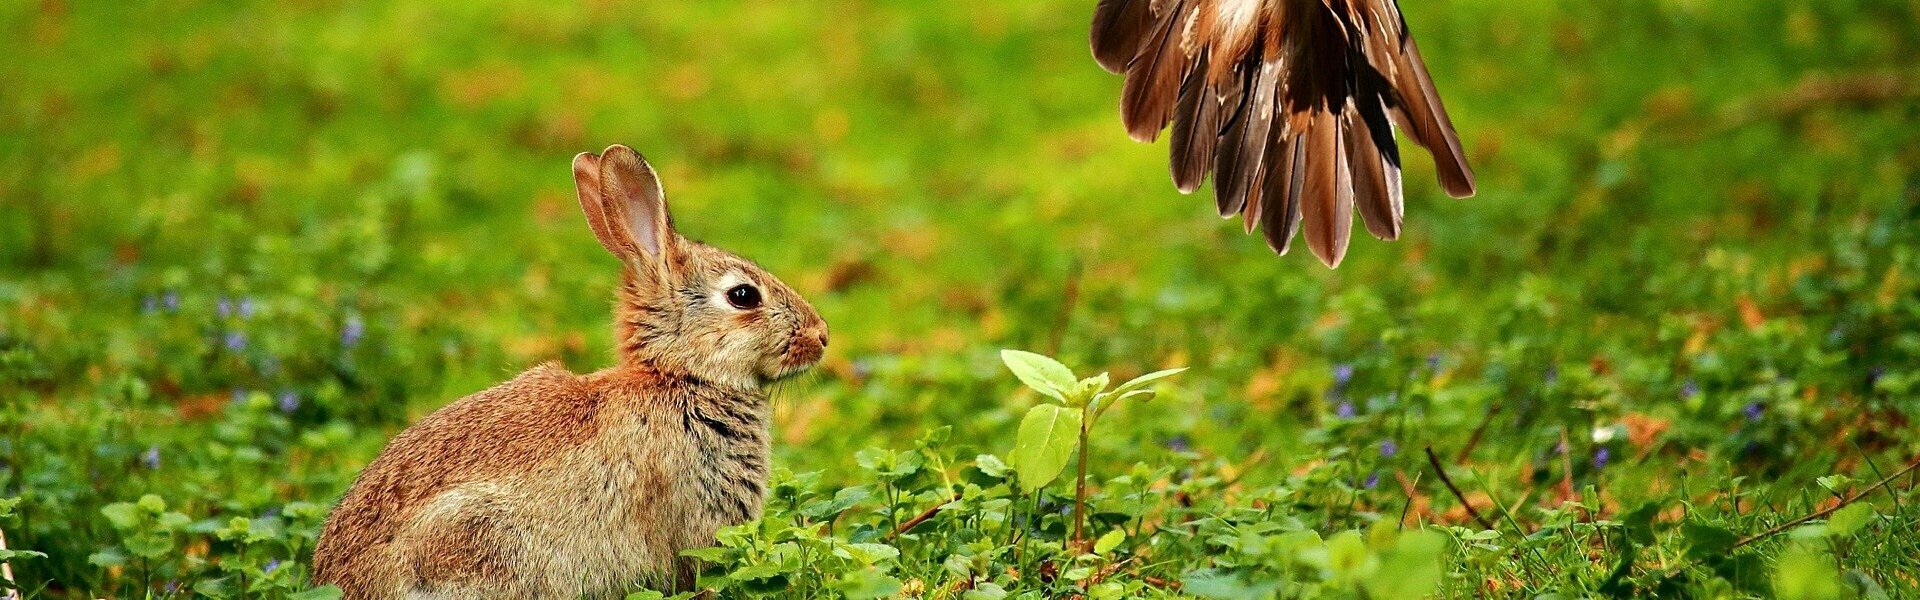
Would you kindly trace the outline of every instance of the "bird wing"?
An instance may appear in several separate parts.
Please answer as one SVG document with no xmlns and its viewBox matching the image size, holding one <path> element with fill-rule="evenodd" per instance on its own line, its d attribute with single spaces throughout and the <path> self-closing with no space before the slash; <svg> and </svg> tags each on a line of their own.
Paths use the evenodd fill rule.
<svg viewBox="0 0 1920 600">
<path fill-rule="evenodd" d="M 1396 125 L 1432 154 L 1442 188 L 1457 198 L 1474 194 L 1474 179 L 1452 124 L 1394 0 L 1098 0 L 1090 35 L 1094 58 L 1105 70 L 1125 76 L 1120 114 L 1131 138 L 1151 143 L 1170 125 L 1170 171 L 1177 190 L 1190 194 L 1211 173 L 1217 208 L 1223 217 L 1242 215 L 1249 231 L 1260 227 L 1273 250 L 1284 255 L 1299 230 L 1313 253 L 1328 266 L 1337 266 L 1345 253 L 1356 207 L 1370 233 L 1388 241 L 1399 236 L 1403 209 Z"/>
</svg>

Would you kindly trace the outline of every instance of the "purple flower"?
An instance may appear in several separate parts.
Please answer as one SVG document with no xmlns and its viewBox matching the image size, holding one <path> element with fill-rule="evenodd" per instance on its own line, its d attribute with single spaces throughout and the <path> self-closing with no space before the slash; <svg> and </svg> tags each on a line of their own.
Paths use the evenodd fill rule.
<svg viewBox="0 0 1920 600">
<path fill-rule="evenodd" d="M 1397 443 L 1391 439 L 1386 439 L 1379 442 L 1379 452 L 1382 457 L 1391 458 L 1397 455 L 1398 449 Z"/>
<path fill-rule="evenodd" d="M 1175 452 L 1187 452 L 1190 448 L 1190 439 L 1184 434 L 1175 434 L 1165 442 L 1167 448 Z"/>
<path fill-rule="evenodd" d="M 1442 359 L 1441 355 L 1437 352 L 1430 353 L 1426 360 L 1426 364 L 1429 370 L 1437 372 L 1439 369 Z"/>
<path fill-rule="evenodd" d="M 223 319 L 229 318 L 233 312 L 233 306 L 232 301 L 225 297 L 217 299 L 216 308 L 218 316 Z"/>
<path fill-rule="evenodd" d="M 1876 365 L 1869 370 L 1867 380 L 1867 384 L 1869 388 L 1875 387 L 1877 383 L 1885 374 L 1887 370 L 1884 365 Z"/>
<path fill-rule="evenodd" d="M 162 295 L 162 303 L 166 311 L 170 313 L 178 311 L 180 304 L 180 299 L 179 295 L 176 291 L 168 290 Z"/>
<path fill-rule="evenodd" d="M 357 346 L 365 334 L 365 324 L 363 319 L 357 315 L 353 315 L 346 318 L 341 328 L 341 345 L 350 348 Z"/>
<path fill-rule="evenodd" d="M 275 558 L 270 560 L 265 566 L 263 570 L 266 573 L 271 573 L 279 568 L 281 563 L 279 559 Z"/>
<path fill-rule="evenodd" d="M 239 316 L 243 319 L 248 319 L 254 316 L 257 311 L 257 307 L 256 302 L 250 297 L 242 299 L 239 303 L 237 309 Z"/>
<path fill-rule="evenodd" d="M 247 339 L 244 333 L 236 331 L 230 331 L 225 334 L 223 343 L 226 348 L 231 351 L 238 352 L 244 350 L 247 343 Z"/>
<path fill-rule="evenodd" d="M 148 448 L 141 456 L 141 460 L 144 465 L 151 470 L 158 470 L 161 465 L 161 457 L 159 448 L 155 445 Z"/>
<path fill-rule="evenodd" d="M 141 310 L 142 314 L 151 314 L 157 312 L 159 307 L 159 300 L 157 296 L 149 294 L 142 299 Z"/>
<path fill-rule="evenodd" d="M 279 408 L 282 413 L 293 413 L 298 409 L 301 403 L 299 396 L 290 390 L 280 392 L 277 398 Z"/>
<path fill-rule="evenodd" d="M 1364 481 L 1362 485 L 1365 488 L 1370 490 L 1376 488 L 1380 479 L 1380 472 L 1376 470 L 1370 474 Z"/>
<path fill-rule="evenodd" d="M 1336 408 L 1336 414 L 1339 418 L 1346 419 L 1354 418 L 1356 414 L 1356 410 L 1353 404 L 1349 401 L 1341 401 Z"/>
<path fill-rule="evenodd" d="M 1336 387 L 1343 388 L 1350 382 L 1354 374 L 1354 367 L 1348 363 L 1341 363 L 1333 366 L 1333 373 Z"/>
<path fill-rule="evenodd" d="M 1543 375 L 1544 384 L 1551 386 L 1557 383 L 1559 376 L 1557 365 L 1549 365 L 1546 369 Z"/>
<path fill-rule="evenodd" d="M 1681 391 L 1681 399 L 1689 399 L 1700 395 L 1700 387 L 1694 379 L 1690 378 L 1684 382 Z"/>
<path fill-rule="evenodd" d="M 236 405 L 244 403 L 248 395 L 247 391 L 241 388 L 236 387 L 231 390 L 231 402 Z"/>
<path fill-rule="evenodd" d="M 1757 401 L 1748 404 L 1743 411 L 1749 421 L 1758 421 L 1763 416 L 1765 408 L 1762 403 Z"/>
<path fill-rule="evenodd" d="M 1610 448 L 1602 447 L 1597 449 L 1593 457 L 1593 465 L 1595 469 L 1603 469 L 1610 461 Z"/>
</svg>

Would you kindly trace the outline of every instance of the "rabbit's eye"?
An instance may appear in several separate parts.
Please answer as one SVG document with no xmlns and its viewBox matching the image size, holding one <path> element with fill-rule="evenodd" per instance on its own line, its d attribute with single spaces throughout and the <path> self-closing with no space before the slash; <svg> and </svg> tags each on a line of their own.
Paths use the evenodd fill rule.
<svg viewBox="0 0 1920 600">
<path fill-rule="evenodd" d="M 738 309 L 745 310 L 760 307 L 762 303 L 762 298 L 758 288 L 748 284 L 741 284 L 729 289 L 726 294 L 729 304 Z"/>
</svg>

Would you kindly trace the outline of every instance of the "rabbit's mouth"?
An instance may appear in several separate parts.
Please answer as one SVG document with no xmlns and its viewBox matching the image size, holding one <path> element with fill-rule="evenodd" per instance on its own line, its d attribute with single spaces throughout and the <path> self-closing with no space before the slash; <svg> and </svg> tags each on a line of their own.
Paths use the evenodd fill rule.
<svg viewBox="0 0 1920 600">
<path fill-rule="evenodd" d="M 806 370 L 818 362 L 823 356 L 827 341 L 827 333 L 824 325 L 802 328 L 789 337 L 785 348 L 781 355 L 777 372 L 774 377 L 775 380 L 785 379 Z"/>
</svg>

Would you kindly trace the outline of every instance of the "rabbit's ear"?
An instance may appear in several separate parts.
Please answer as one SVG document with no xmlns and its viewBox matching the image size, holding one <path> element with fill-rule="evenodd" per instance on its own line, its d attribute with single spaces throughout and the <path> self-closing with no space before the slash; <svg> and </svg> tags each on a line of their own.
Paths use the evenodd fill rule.
<svg viewBox="0 0 1920 600">
<path fill-rule="evenodd" d="M 678 236 L 673 229 L 657 174 L 637 152 L 623 145 L 612 145 L 605 150 L 599 160 L 599 197 L 605 226 L 610 237 L 621 243 L 622 248 L 608 247 L 616 254 L 638 267 L 663 276 L 668 274 L 667 268 L 677 249 Z"/>
<path fill-rule="evenodd" d="M 592 232 L 603 247 L 624 260 L 630 245 L 621 237 L 617 237 L 609 227 L 602 197 L 599 173 L 602 159 L 594 154 L 583 152 L 574 158 L 572 166 L 578 200 Z"/>
</svg>

